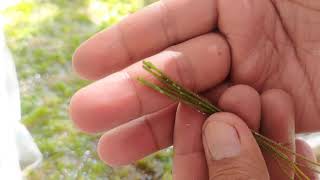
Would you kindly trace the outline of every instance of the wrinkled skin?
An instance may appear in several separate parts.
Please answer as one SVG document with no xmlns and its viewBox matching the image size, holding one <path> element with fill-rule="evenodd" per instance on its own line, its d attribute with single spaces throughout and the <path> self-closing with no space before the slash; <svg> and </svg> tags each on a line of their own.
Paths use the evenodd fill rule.
<svg viewBox="0 0 320 180">
<path fill-rule="evenodd" d="M 70 106 L 70 114 L 76 125 L 84 131 L 93 133 L 110 130 L 100 139 L 99 152 L 101 158 L 110 164 L 117 165 L 127 164 L 144 156 L 173 144 L 174 138 L 180 134 L 173 134 L 176 106 L 173 102 L 166 98 L 137 83 L 134 79 L 139 76 L 151 78 L 141 67 L 141 60 L 147 58 L 179 82 L 193 90 L 202 93 L 214 102 L 218 102 L 221 94 L 226 91 L 226 87 L 238 84 L 245 84 L 253 87 L 262 95 L 270 89 L 281 89 L 290 95 L 295 108 L 293 121 L 295 125 L 290 126 L 298 132 L 312 132 L 320 129 L 320 75 L 318 71 L 320 67 L 320 0 L 204 0 L 200 1 L 188 0 L 164 0 L 125 19 L 117 25 L 99 33 L 81 45 L 75 53 L 73 61 L 75 70 L 84 78 L 95 80 L 101 79 L 75 93 Z M 260 120 L 268 121 L 267 117 L 260 115 L 260 105 L 258 105 L 256 119 L 247 122 L 250 128 L 259 130 L 264 128 Z M 294 133 L 277 131 L 278 135 L 267 134 L 272 137 L 287 136 L 287 139 L 293 139 Z M 275 129 L 282 127 L 274 123 L 271 127 Z M 238 96 L 244 96 L 240 90 Z M 277 106 L 277 97 L 273 101 Z M 137 118 L 141 118 L 137 121 L 130 121 Z M 247 103 L 242 100 L 243 106 Z"/>
<path fill-rule="evenodd" d="M 226 10 L 224 15 L 220 10 L 221 23 L 219 27 L 222 33 L 225 34 L 232 51 L 232 81 L 236 83 L 243 83 L 251 85 L 262 91 L 272 88 L 280 88 L 286 91 L 293 97 L 296 107 L 296 125 L 297 131 L 310 131 L 319 130 L 320 125 L 319 116 L 320 111 L 319 107 L 320 99 L 319 83 L 320 75 L 318 72 L 320 67 L 320 2 L 312 0 L 292 0 L 278 1 L 275 0 L 271 1 L 248 1 L 248 7 L 254 10 L 240 10 L 241 4 L 245 4 L 246 1 L 239 1 L 238 8 L 231 8 L 229 1 L 221 1 L 221 9 L 228 8 L 234 10 Z M 236 14 L 226 13 L 229 11 L 245 13 L 243 18 Z M 243 26 L 235 25 L 238 21 L 243 22 Z"/>
</svg>

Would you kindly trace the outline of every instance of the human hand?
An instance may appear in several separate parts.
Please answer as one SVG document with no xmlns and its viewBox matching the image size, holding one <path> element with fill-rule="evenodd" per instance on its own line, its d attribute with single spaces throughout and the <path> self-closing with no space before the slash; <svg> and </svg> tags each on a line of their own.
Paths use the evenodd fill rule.
<svg viewBox="0 0 320 180">
<path fill-rule="evenodd" d="M 261 152 L 257 143 L 246 123 L 250 124 L 250 128 L 260 132 L 276 140 L 292 150 L 304 155 L 307 159 L 316 160 L 310 147 L 300 139 L 295 141 L 294 130 L 294 114 L 292 101 L 286 93 L 280 90 L 268 90 L 260 96 L 257 92 L 248 86 L 238 85 L 230 88 L 223 92 L 219 100 L 219 106 L 229 113 L 217 113 L 207 118 L 203 115 L 187 105 L 180 104 L 177 111 L 174 133 L 174 140 L 173 179 L 178 180 L 184 180 L 229 179 L 257 179 L 261 180 L 268 179 L 276 180 L 281 179 L 294 179 L 293 171 L 287 171 L 287 176 L 283 171 L 276 160 L 267 152 L 263 151 Z M 304 172 L 312 179 L 317 179 L 315 174 L 305 169 Z M 291 159 L 295 158 L 290 156 Z"/>
<path fill-rule="evenodd" d="M 110 155 L 114 158 L 111 163 L 119 165 L 127 164 L 155 151 L 172 145 L 176 105 L 170 100 L 149 89 L 138 84 L 134 79 L 138 76 L 150 77 L 142 69 L 140 60 L 153 55 L 149 60 L 161 68 L 174 79 L 197 92 L 201 92 L 210 98 L 230 84 L 244 83 L 253 86 L 261 92 L 274 88 L 280 88 L 285 90 L 291 95 L 296 106 L 296 132 L 318 130 L 320 126 L 318 106 L 320 94 L 317 90 L 317 84 L 319 63 L 317 62 L 320 36 L 317 21 L 320 15 L 316 11 L 305 7 L 319 7 L 318 1 L 279 1 L 263 0 L 259 1 L 205 0 L 201 1 L 185 0 L 166 0 L 158 3 L 141 11 L 118 24 L 98 34 L 83 44 L 74 55 L 74 66 L 77 72 L 85 78 L 99 80 L 79 91 L 72 99 L 70 107 L 70 114 L 76 125 L 85 132 L 97 132 L 108 131 L 100 142 L 99 151 Z M 110 141 L 110 146 L 105 144 L 106 139 Z M 106 156 L 101 157 L 108 161 Z M 107 76 L 114 72 L 118 73 Z"/>
</svg>

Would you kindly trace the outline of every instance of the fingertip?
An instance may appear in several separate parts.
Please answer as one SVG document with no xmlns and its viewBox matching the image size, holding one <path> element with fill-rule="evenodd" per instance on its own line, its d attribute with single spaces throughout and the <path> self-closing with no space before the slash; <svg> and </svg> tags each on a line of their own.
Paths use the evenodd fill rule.
<svg viewBox="0 0 320 180">
<path fill-rule="evenodd" d="M 283 100 L 278 102 L 281 102 L 289 104 L 293 104 L 292 98 L 288 93 L 283 90 L 279 89 L 269 89 L 271 90 L 267 90 L 261 94 L 262 98 L 266 100 L 269 100 L 270 99 L 274 101 L 274 100 L 278 98 L 275 97 L 278 97 L 282 99 Z"/>
<path fill-rule="evenodd" d="M 103 96 L 97 94 L 98 90 L 95 92 L 92 91 L 94 88 L 90 86 L 79 89 L 73 96 L 70 101 L 69 108 L 69 116 L 76 128 L 83 132 L 91 134 L 97 133 L 109 129 L 109 119 L 107 118 L 102 119 L 101 114 L 106 111 L 105 104 L 102 102 Z"/>
<path fill-rule="evenodd" d="M 252 107 L 258 106 L 259 108 L 260 104 L 260 96 L 258 92 L 253 88 L 247 85 L 234 85 L 236 86 L 232 86 L 225 90 L 225 91 L 221 96 L 219 100 L 219 105 L 222 106 L 228 107 L 232 105 L 236 105 L 240 104 L 244 105 L 246 104 L 248 100 L 253 104 Z"/>
<path fill-rule="evenodd" d="M 219 100 L 219 107 L 226 111 L 228 111 L 236 114 L 240 116 L 247 124 L 251 129 L 258 130 L 260 126 L 261 107 L 260 96 L 258 92 L 256 90 L 249 86 L 245 85 L 234 85 L 236 86 L 232 86 L 225 90 L 225 91 L 221 96 Z"/>
<path fill-rule="evenodd" d="M 130 83 L 128 75 L 124 73 L 114 73 L 114 74 L 93 83 L 88 86 L 81 89 L 72 97 L 70 105 L 70 114 L 71 118 L 74 122 L 77 127 L 86 132 L 94 133 L 99 132 L 106 131 L 125 123 L 133 119 L 137 118 L 140 113 L 140 103 L 138 99 L 137 100 L 137 95 L 133 87 Z"/>
<path fill-rule="evenodd" d="M 119 149 L 118 150 L 119 144 L 119 142 L 117 142 L 118 138 L 114 138 L 117 136 L 112 134 L 114 133 L 113 132 L 111 132 L 115 130 L 111 130 L 109 133 L 105 133 L 99 140 L 97 147 L 97 152 L 100 159 L 106 164 L 112 167 L 116 167 L 123 166 L 130 164 L 132 162 L 129 162 L 125 155 L 122 153 L 126 153 Z M 125 150 L 128 151 L 128 149 Z"/>
<path fill-rule="evenodd" d="M 312 149 L 310 145 L 305 141 L 301 139 L 296 139 L 296 151 L 297 153 L 302 155 L 306 158 L 312 161 L 316 161 L 316 157 L 315 154 Z"/>
<path fill-rule="evenodd" d="M 281 142 L 286 142 L 290 141 L 290 142 L 294 143 L 293 139 L 295 132 L 295 116 L 294 105 L 290 95 L 284 91 L 279 89 L 272 89 L 266 91 L 262 93 L 261 97 L 262 109 L 262 115 L 265 120 L 266 121 L 262 121 L 262 131 L 266 134 L 270 135 L 270 138 L 274 138 Z M 281 129 L 286 131 L 287 133 L 276 131 L 274 129 Z"/>
<path fill-rule="evenodd" d="M 240 132 L 236 129 L 234 124 L 231 124 L 221 120 L 215 118 L 219 118 L 219 116 L 215 116 L 217 117 L 211 117 L 216 119 L 216 120 L 212 121 L 212 120 L 207 123 L 203 130 L 203 138 L 205 149 L 209 158 L 215 161 L 217 160 L 221 160 L 230 158 L 234 158 L 240 156 L 242 147 L 241 148 L 240 137 Z"/>
<path fill-rule="evenodd" d="M 263 111 L 267 117 L 264 117 L 270 121 L 274 120 L 276 121 L 280 120 L 280 119 L 285 117 L 285 120 L 283 119 L 282 122 L 287 122 L 290 128 L 294 129 L 295 117 L 294 104 L 292 98 L 289 94 L 284 91 L 280 89 L 272 89 L 266 91 L 262 93 L 261 97 L 263 109 Z"/>
<path fill-rule="evenodd" d="M 202 131 L 204 132 L 207 127 L 210 123 L 214 123 L 217 121 L 223 123 L 224 123 L 235 128 L 237 132 L 242 146 L 249 150 L 250 151 L 258 153 L 260 157 L 261 153 L 252 133 L 252 132 L 243 119 L 238 116 L 235 114 L 227 112 L 220 112 L 212 115 L 206 120 L 203 126 Z"/>
<path fill-rule="evenodd" d="M 90 128 L 90 123 L 88 123 L 86 119 L 83 116 L 83 114 L 85 107 L 83 106 L 87 99 L 84 93 L 83 94 L 83 90 L 80 90 L 76 92 L 71 98 L 69 106 L 69 115 L 75 127 L 81 131 L 87 133 L 92 133 L 96 132 L 94 130 Z"/>
<path fill-rule="evenodd" d="M 305 158 L 311 161 L 316 162 L 317 162 L 317 160 L 315 154 L 312 149 L 310 145 L 305 141 L 300 139 L 296 139 L 296 152 L 300 155 L 301 155 Z M 316 180 L 319 179 L 317 173 L 311 170 L 312 169 L 305 168 L 309 165 L 311 165 L 302 159 L 301 158 L 297 158 L 297 164 L 298 162 L 301 166 L 300 167 L 303 172 L 308 177 L 312 180 Z"/>
<path fill-rule="evenodd" d="M 76 49 L 72 59 L 73 70 L 83 78 L 90 80 L 95 80 L 100 79 L 106 76 L 119 70 L 127 65 L 128 61 L 125 60 L 128 59 L 128 54 L 124 51 L 122 43 L 119 38 L 119 34 L 117 30 L 116 26 L 112 26 L 96 34 L 84 42 Z"/>
<path fill-rule="evenodd" d="M 111 155 L 112 153 L 110 151 L 110 146 L 112 142 L 112 139 L 108 138 L 108 136 L 104 135 L 99 139 L 99 141 L 97 147 L 97 152 L 100 159 L 106 164 L 112 167 L 116 167 L 121 165 L 121 164 L 113 159 Z M 110 139 L 110 141 L 108 140 Z"/>
<path fill-rule="evenodd" d="M 210 33 L 197 37 L 188 41 L 183 45 L 186 50 L 184 50 L 187 57 L 192 57 L 196 60 L 191 60 L 190 63 L 192 67 L 197 67 L 192 69 L 195 77 L 195 81 L 199 81 L 204 82 L 202 86 L 207 88 L 212 86 L 213 84 L 217 84 L 223 82 L 229 74 L 231 64 L 230 49 L 227 40 L 221 35 L 217 33 Z M 216 72 L 214 76 L 207 76 L 212 74 L 212 72 Z"/>
<path fill-rule="evenodd" d="M 72 57 L 72 67 L 75 73 L 79 75 L 83 78 L 89 80 L 95 80 L 97 77 L 97 75 L 95 75 L 84 73 L 88 71 L 88 67 L 90 67 L 92 61 L 90 61 L 88 56 L 89 52 L 87 52 L 87 49 L 85 43 L 87 42 L 84 42 L 76 49 Z"/>
<path fill-rule="evenodd" d="M 94 48 L 89 46 L 97 46 L 90 42 L 91 40 L 89 39 L 80 45 L 75 51 L 72 57 L 72 67 L 75 73 L 77 74 L 84 79 L 89 80 L 95 80 L 100 79 L 106 75 L 108 74 L 108 72 L 105 67 L 103 63 L 104 62 L 99 59 L 102 59 L 100 54 L 97 49 L 94 52 Z M 107 58 L 103 60 L 107 61 Z"/>
<path fill-rule="evenodd" d="M 209 124 L 214 123 L 217 121 L 223 123 L 230 124 L 228 125 L 232 126 L 237 129 L 238 132 L 242 134 L 250 134 L 251 136 L 251 131 L 241 118 L 236 115 L 232 113 L 226 112 L 217 112 L 219 113 L 215 113 L 209 117 L 207 119 L 203 125 L 202 129 L 203 133 L 204 131 Z"/>
<path fill-rule="evenodd" d="M 203 128 L 203 138 L 204 148 L 206 153 L 210 179 L 214 178 L 219 179 L 255 179 L 258 177 L 268 177 L 267 169 L 261 152 L 250 130 L 246 125 L 241 118 L 231 113 L 223 113 L 214 114 L 208 118 Z"/>
<path fill-rule="evenodd" d="M 109 165 L 114 166 L 120 166 L 127 165 L 155 152 L 160 149 L 159 144 L 158 145 L 154 138 L 155 137 L 150 128 L 147 124 L 143 119 L 139 119 L 111 130 L 105 133 L 100 139 L 98 145 L 98 152 L 99 156 L 103 161 Z"/>
<path fill-rule="evenodd" d="M 101 118 L 101 114 L 106 111 L 106 106 L 105 102 L 108 102 L 106 96 L 101 93 L 102 89 L 96 89 L 94 84 L 89 86 L 82 88 L 75 93 L 72 97 L 70 101 L 69 108 L 69 115 L 75 126 L 81 131 L 87 133 L 92 134 L 103 131 L 109 129 L 109 125 L 108 121 L 110 120 L 109 117 L 105 118 Z"/>
</svg>

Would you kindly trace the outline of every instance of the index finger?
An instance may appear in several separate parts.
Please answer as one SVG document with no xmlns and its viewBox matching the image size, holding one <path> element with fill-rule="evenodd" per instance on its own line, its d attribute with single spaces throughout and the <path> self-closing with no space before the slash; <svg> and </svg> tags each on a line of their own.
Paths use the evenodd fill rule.
<svg viewBox="0 0 320 180">
<path fill-rule="evenodd" d="M 212 0 L 203 0 L 199 1 L 189 0 L 162 0 L 134 14 L 129 16 L 119 23 L 97 34 L 82 44 L 76 51 L 73 58 L 73 65 L 76 71 L 83 77 L 89 79 L 98 79 L 123 68 L 137 61 L 152 55 L 170 46 L 202 34 L 209 32 L 215 27 L 217 19 L 216 1 Z"/>
</svg>

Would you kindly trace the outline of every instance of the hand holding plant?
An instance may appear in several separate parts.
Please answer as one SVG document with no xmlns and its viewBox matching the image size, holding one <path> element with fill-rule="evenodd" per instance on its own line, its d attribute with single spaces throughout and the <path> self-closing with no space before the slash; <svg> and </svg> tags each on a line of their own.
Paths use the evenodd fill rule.
<svg viewBox="0 0 320 180">
<path fill-rule="evenodd" d="M 247 84 L 263 95 L 273 89 L 284 89 L 292 98 L 295 109 L 288 120 L 292 121 L 289 129 L 295 129 L 297 133 L 315 131 L 320 129 L 320 113 L 319 109 L 320 97 L 318 82 L 319 54 L 319 27 L 317 21 L 320 17 L 318 12 L 319 8 L 317 1 L 293 1 L 263 0 L 259 1 L 209 0 L 200 1 L 188 0 L 166 0 L 155 4 L 125 19 L 117 25 L 99 33 L 83 44 L 76 52 L 74 58 L 74 66 L 77 72 L 87 79 L 98 80 L 91 85 L 79 91 L 72 99 L 70 107 L 70 113 L 77 126 L 84 131 L 93 133 L 108 131 L 100 140 L 98 149 L 103 160 L 114 165 L 122 165 L 127 164 L 173 144 L 173 131 L 176 112 L 176 105 L 171 99 L 165 98 L 158 93 L 136 82 L 136 77 L 142 77 L 152 83 L 157 83 L 142 68 L 141 60 L 147 58 L 172 78 L 185 87 L 208 98 L 219 95 L 220 90 L 229 85 Z M 252 130 L 264 129 L 264 134 L 272 137 L 276 142 L 288 144 L 288 136 L 278 136 L 279 129 L 284 130 L 282 126 L 275 128 L 262 119 L 262 123 Z M 270 112 L 291 106 L 282 105 L 273 110 L 270 106 L 280 105 L 278 101 L 267 102 L 267 107 L 271 108 Z M 270 114 L 267 119 L 279 119 L 271 122 L 285 122 L 284 118 L 273 117 L 274 113 L 268 113 L 262 112 L 264 117 Z M 199 110 L 207 112 L 211 107 L 208 103 Z M 252 129 L 252 120 L 243 118 Z M 295 132 L 289 131 L 291 138 Z M 248 103 L 241 103 L 245 108 Z"/>
<path fill-rule="evenodd" d="M 248 128 L 238 116 L 228 113 L 224 113 L 218 108 L 205 99 L 185 88 L 172 80 L 160 70 L 155 67 L 152 63 L 144 61 L 143 68 L 155 77 L 163 86 L 155 84 L 142 78 L 137 78 L 141 83 L 165 95 L 174 100 L 179 101 L 194 108 L 205 115 L 212 115 L 205 123 L 204 117 L 199 116 L 193 111 L 181 105 L 177 112 L 175 126 L 175 139 L 174 144 L 175 152 L 174 162 L 176 171 L 173 175 L 178 179 L 192 179 L 196 177 L 200 179 L 206 179 L 209 173 L 210 179 L 216 178 L 225 179 L 269 179 L 269 175 L 266 168 L 258 146 L 259 145 L 265 157 L 266 162 L 268 166 L 271 179 L 316 179 L 316 175 L 319 171 L 320 164 L 317 163 L 312 153 L 305 152 L 311 152 L 310 147 L 301 141 L 297 141 L 297 149 L 301 151 L 301 154 L 295 152 L 294 121 L 294 108 L 290 96 L 280 90 L 270 90 L 264 93 L 260 99 L 258 93 L 254 90 L 247 86 L 239 85 L 229 88 L 224 91 L 219 99 L 219 104 L 226 110 L 237 114 L 244 119 L 252 126 L 250 131 Z M 264 121 L 264 128 L 262 127 L 261 132 L 287 143 L 280 144 L 256 132 L 260 127 L 260 115 Z M 202 148 L 200 132 L 202 123 L 204 123 L 203 131 L 204 152 Z M 208 173 L 204 158 L 205 151 L 208 167 Z M 197 169 L 189 173 L 188 169 Z M 253 137 L 257 140 L 255 144 Z"/>
</svg>

